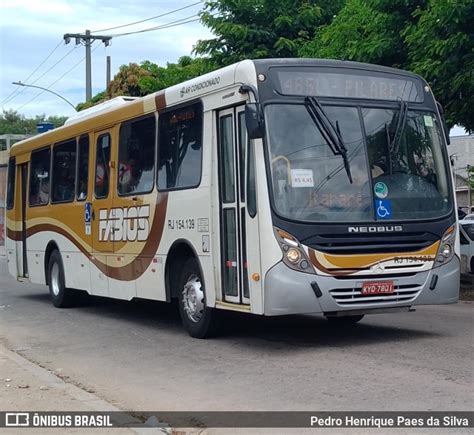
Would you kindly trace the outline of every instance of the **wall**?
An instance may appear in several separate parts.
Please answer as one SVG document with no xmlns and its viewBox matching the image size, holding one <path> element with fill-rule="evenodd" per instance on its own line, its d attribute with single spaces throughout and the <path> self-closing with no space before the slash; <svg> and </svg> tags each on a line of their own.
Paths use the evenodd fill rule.
<svg viewBox="0 0 474 435">
<path fill-rule="evenodd" d="M 474 166 L 474 135 L 467 135 L 465 136 L 461 136 L 451 137 L 451 143 L 448 147 L 448 152 L 454 165 L 453 170 L 455 174 L 456 186 L 456 195 L 459 208 L 460 207 L 467 211 L 469 204 L 467 174 L 467 165 Z M 471 205 L 474 205 L 474 198 L 471 201 Z M 470 195 L 474 197 L 474 192 Z"/>
</svg>

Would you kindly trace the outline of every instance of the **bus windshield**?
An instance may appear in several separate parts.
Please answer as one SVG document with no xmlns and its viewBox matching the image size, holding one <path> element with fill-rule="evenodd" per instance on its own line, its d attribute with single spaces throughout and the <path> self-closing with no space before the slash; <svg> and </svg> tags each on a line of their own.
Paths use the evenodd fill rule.
<svg viewBox="0 0 474 435">
<path fill-rule="evenodd" d="M 341 156 L 334 154 L 319 126 L 313 120 L 304 104 L 268 104 L 265 109 L 265 113 L 271 172 L 274 208 L 280 216 L 298 221 L 322 221 L 353 222 L 362 221 L 426 219 L 440 217 L 448 213 L 452 207 L 449 191 L 449 185 L 438 121 L 434 113 L 414 110 L 402 105 L 398 108 L 364 108 L 341 106 L 324 106 L 324 111 L 338 130 L 345 144 L 352 180 L 348 177 Z"/>
</svg>

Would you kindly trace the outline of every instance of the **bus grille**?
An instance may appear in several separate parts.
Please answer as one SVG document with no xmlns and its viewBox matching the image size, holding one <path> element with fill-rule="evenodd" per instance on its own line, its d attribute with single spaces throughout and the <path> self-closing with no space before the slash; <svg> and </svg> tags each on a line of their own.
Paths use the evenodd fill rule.
<svg viewBox="0 0 474 435">
<path fill-rule="evenodd" d="M 420 293 L 422 286 L 418 284 L 404 284 L 402 285 L 395 285 L 394 292 L 390 294 L 364 295 L 361 294 L 361 287 L 349 288 L 341 288 L 333 289 L 329 291 L 332 297 L 334 298 L 338 305 L 344 306 L 363 305 L 371 305 L 391 303 L 408 302 L 412 301 Z"/>
<path fill-rule="evenodd" d="M 364 254 L 385 252 L 383 253 L 398 252 L 415 252 L 423 249 L 435 243 L 438 239 L 435 235 L 427 233 L 411 233 L 409 234 L 386 234 L 382 235 L 378 234 L 354 235 L 320 235 L 300 241 L 304 244 L 314 249 L 319 251 L 336 255 Z"/>
</svg>

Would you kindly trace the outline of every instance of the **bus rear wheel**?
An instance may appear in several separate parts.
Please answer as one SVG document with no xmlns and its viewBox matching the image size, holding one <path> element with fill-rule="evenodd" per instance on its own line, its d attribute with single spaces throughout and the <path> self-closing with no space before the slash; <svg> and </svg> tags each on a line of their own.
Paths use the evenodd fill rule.
<svg viewBox="0 0 474 435">
<path fill-rule="evenodd" d="M 360 321 L 365 316 L 363 315 L 351 315 L 347 316 L 330 316 L 326 317 L 329 322 L 336 325 L 347 325 L 354 324 Z"/>
<path fill-rule="evenodd" d="M 194 258 L 189 258 L 184 264 L 179 281 L 179 290 L 178 294 L 180 314 L 184 328 L 193 338 L 206 338 L 215 335 L 218 322 L 216 310 L 206 306 L 206 300 L 204 282 L 202 278 L 198 261 Z"/>
<path fill-rule="evenodd" d="M 54 306 L 58 308 L 63 308 L 70 307 L 74 302 L 74 291 L 65 287 L 64 269 L 60 253 L 55 249 L 51 254 L 48 265 L 48 278 L 49 290 L 52 300 Z"/>
</svg>

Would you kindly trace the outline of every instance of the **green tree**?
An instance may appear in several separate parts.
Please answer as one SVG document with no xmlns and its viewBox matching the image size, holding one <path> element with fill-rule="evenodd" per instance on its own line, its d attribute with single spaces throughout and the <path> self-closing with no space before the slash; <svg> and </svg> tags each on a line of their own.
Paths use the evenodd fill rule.
<svg viewBox="0 0 474 435">
<path fill-rule="evenodd" d="M 94 96 L 89 101 L 77 104 L 76 108 L 77 112 L 91 107 L 95 105 L 108 99 L 106 91 L 103 91 L 98 93 Z"/>
<path fill-rule="evenodd" d="M 139 84 L 142 95 L 144 95 L 161 90 L 182 82 L 204 74 L 216 68 L 213 62 L 205 58 L 194 58 L 190 56 L 182 56 L 177 63 L 167 63 L 166 67 L 161 67 L 151 62 L 145 61 L 140 66 L 151 74 L 145 75 L 139 80 Z"/>
<path fill-rule="evenodd" d="M 413 21 L 412 13 L 425 4 L 426 0 L 349 0 L 330 24 L 319 28 L 313 40 L 301 47 L 299 54 L 304 57 L 317 57 L 359 61 L 397 67 L 405 67 L 408 56 L 408 47 L 401 34 L 408 24 Z"/>
<path fill-rule="evenodd" d="M 373 63 L 409 70 L 419 74 L 429 81 L 436 97 L 445 108 L 448 125 L 460 124 L 470 131 L 474 130 L 474 113 L 469 107 L 473 105 L 474 69 L 474 45 L 472 19 L 474 15 L 474 2 L 470 0 L 348 0 L 332 23 L 319 29 L 313 40 L 302 46 L 299 52 L 300 56 L 331 58 Z"/>
<path fill-rule="evenodd" d="M 97 94 L 88 102 L 81 103 L 77 105 L 77 111 L 83 110 L 110 99 L 119 96 L 144 96 L 206 73 L 216 68 L 214 64 L 208 59 L 202 58 L 194 58 L 190 56 L 184 56 L 179 59 L 177 63 L 168 63 L 163 68 L 147 60 L 140 64 L 132 63 L 120 67 L 118 72 L 111 81 L 106 91 L 103 91 Z"/>
<path fill-rule="evenodd" d="M 330 22 L 333 16 L 343 4 L 345 0 L 210 0 L 205 3 L 205 8 L 201 15 L 201 20 L 204 25 L 210 28 L 216 37 L 211 39 L 198 41 L 194 49 L 195 53 L 208 56 L 219 66 L 227 65 L 247 58 L 296 57 L 301 46 L 314 38 L 316 30 L 320 25 Z"/>
<path fill-rule="evenodd" d="M 28 118 L 13 110 L 4 110 L 0 116 L 0 134 L 36 134 L 36 127 L 37 123 L 46 121 L 47 122 L 52 122 L 57 128 L 63 125 L 67 118 L 68 117 L 54 116 L 38 115 L 33 118 Z"/>
<path fill-rule="evenodd" d="M 474 15 L 474 2 L 470 0 L 432 0 L 427 10 L 416 10 L 413 15 L 418 20 L 403 31 L 403 36 L 409 48 L 408 67 L 428 80 L 431 84 L 435 94 L 445 108 L 448 124 L 452 125 L 456 123 L 464 126 L 469 131 L 474 131 L 474 27 L 473 23 Z"/>
</svg>

